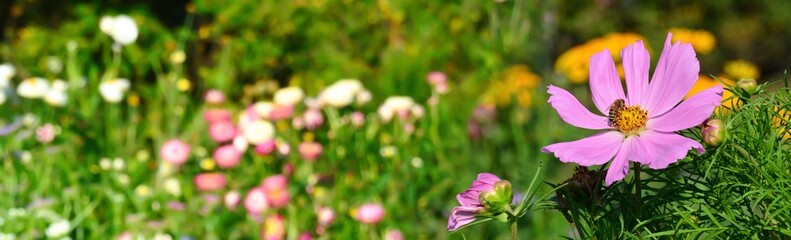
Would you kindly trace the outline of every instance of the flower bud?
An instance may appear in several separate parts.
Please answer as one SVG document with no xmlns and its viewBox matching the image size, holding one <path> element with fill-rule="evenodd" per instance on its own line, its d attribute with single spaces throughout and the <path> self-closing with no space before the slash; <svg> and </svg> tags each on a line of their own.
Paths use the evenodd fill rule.
<svg viewBox="0 0 791 240">
<path fill-rule="evenodd" d="M 703 124 L 702 129 L 702 134 L 703 140 L 707 145 L 712 146 L 718 146 L 727 139 L 728 133 L 722 121 L 718 119 L 711 118 L 706 120 Z"/>
<path fill-rule="evenodd" d="M 493 213 L 498 213 L 506 211 L 509 208 L 513 198 L 513 193 L 511 184 L 506 180 L 500 180 L 495 183 L 493 189 L 487 192 L 482 192 L 480 195 L 480 200 L 483 205 L 488 212 Z"/>
<path fill-rule="evenodd" d="M 755 79 L 749 78 L 741 78 L 741 79 L 737 81 L 736 85 L 740 88 L 746 92 L 750 94 L 754 94 L 757 90 L 757 83 Z"/>
</svg>

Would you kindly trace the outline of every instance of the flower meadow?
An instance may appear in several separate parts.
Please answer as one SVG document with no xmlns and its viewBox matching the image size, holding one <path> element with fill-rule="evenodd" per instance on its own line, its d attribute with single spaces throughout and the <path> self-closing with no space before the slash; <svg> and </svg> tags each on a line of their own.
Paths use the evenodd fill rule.
<svg viewBox="0 0 791 240">
<path fill-rule="evenodd" d="M 0 239 L 532 239 L 791 239 L 791 89 L 785 71 L 791 64 L 785 26 L 791 24 L 787 4 L 769 1 L 709 3 L 594 1 L 576 4 L 548 1 L 210 1 L 108 3 L 20 1 L 1 3 L 0 59 Z"/>
</svg>

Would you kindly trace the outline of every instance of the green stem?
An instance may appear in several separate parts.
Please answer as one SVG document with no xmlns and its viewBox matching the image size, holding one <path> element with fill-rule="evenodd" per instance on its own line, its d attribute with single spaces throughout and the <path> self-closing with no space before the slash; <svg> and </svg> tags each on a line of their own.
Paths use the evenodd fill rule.
<svg viewBox="0 0 791 240">
<path fill-rule="evenodd" d="M 641 189 L 642 191 L 641 182 L 641 168 L 639 164 L 640 163 L 635 162 L 634 161 L 633 166 L 635 173 L 634 182 L 635 180 L 635 194 L 637 198 L 637 213 L 639 217 L 640 215 L 642 203 L 642 198 Z"/>
<path fill-rule="evenodd" d="M 517 220 L 515 219 L 511 221 L 511 232 L 512 240 L 517 240 Z"/>
</svg>

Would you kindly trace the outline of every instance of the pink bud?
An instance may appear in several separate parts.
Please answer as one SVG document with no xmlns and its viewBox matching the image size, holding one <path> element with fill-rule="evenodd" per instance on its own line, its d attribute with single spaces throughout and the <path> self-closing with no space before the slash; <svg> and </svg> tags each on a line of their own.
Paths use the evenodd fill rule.
<svg viewBox="0 0 791 240">
<path fill-rule="evenodd" d="M 223 142 L 232 140 L 236 136 L 237 132 L 235 125 L 230 121 L 220 121 L 209 124 L 209 134 L 212 139 L 216 142 Z"/>
<path fill-rule="evenodd" d="M 276 214 L 266 218 L 263 224 L 264 225 L 261 234 L 261 239 L 268 240 L 279 240 L 284 238 L 285 234 L 285 226 L 284 221 L 282 215 Z"/>
<path fill-rule="evenodd" d="M 317 216 L 319 224 L 319 225 L 324 226 L 329 226 L 335 219 L 335 213 L 331 208 L 325 207 L 320 207 L 317 211 Z"/>
<path fill-rule="evenodd" d="M 321 144 L 316 142 L 303 142 L 298 146 L 298 150 L 302 159 L 306 160 L 307 161 L 315 161 L 321 154 L 323 150 L 323 148 Z"/>
<path fill-rule="evenodd" d="M 254 215 L 259 215 L 267 209 L 268 209 L 269 205 L 266 194 L 263 188 L 257 187 L 248 191 L 247 195 L 245 196 L 244 203 L 246 209 L 249 214 Z"/>
<path fill-rule="evenodd" d="M 265 192 L 269 203 L 272 207 L 279 208 L 285 207 L 289 202 L 290 197 L 289 196 L 287 178 L 283 175 L 274 175 L 267 178 L 263 180 L 261 187 Z"/>
<path fill-rule="evenodd" d="M 231 114 L 228 110 L 216 108 L 217 109 L 209 109 L 205 111 L 203 116 L 205 121 L 209 123 L 213 123 L 223 121 L 231 121 Z"/>
<path fill-rule="evenodd" d="M 213 157 L 218 167 L 223 168 L 223 169 L 232 168 L 238 165 L 242 156 L 242 152 L 232 145 L 226 145 L 216 148 L 213 154 Z"/>
<path fill-rule="evenodd" d="M 351 123 L 355 126 L 359 127 L 363 125 L 365 121 L 365 114 L 361 112 L 357 111 L 351 114 Z"/>
<path fill-rule="evenodd" d="M 362 223 L 367 224 L 374 224 L 378 223 L 383 219 L 385 214 L 385 210 L 382 205 L 374 203 L 362 204 L 354 213 L 353 217 Z"/>
<path fill-rule="evenodd" d="M 306 127 L 310 130 L 316 129 L 322 125 L 324 120 L 323 116 L 319 110 L 317 109 L 312 108 L 307 110 L 303 113 L 303 119 Z"/>
<path fill-rule="evenodd" d="M 118 236 L 117 240 L 131 240 L 133 239 L 133 235 L 129 232 L 123 232 L 122 234 Z"/>
<path fill-rule="evenodd" d="M 384 240 L 404 240 L 404 237 L 400 230 L 394 229 L 388 229 L 385 234 Z"/>
<path fill-rule="evenodd" d="M 260 155 L 267 155 L 273 152 L 276 148 L 277 147 L 274 139 L 270 139 L 256 145 L 255 150 L 256 153 Z"/>
<path fill-rule="evenodd" d="M 38 141 L 45 144 L 53 141 L 56 135 L 54 125 L 48 123 L 40 127 L 36 128 L 35 132 L 36 138 Z"/>
<path fill-rule="evenodd" d="M 279 153 L 284 156 L 285 156 L 289 155 L 291 150 L 290 145 L 286 143 L 281 143 L 283 144 L 277 144 L 277 148 Z"/>
<path fill-rule="evenodd" d="M 227 183 L 225 176 L 221 173 L 202 173 L 195 176 L 194 181 L 196 188 L 200 191 L 214 191 L 219 190 L 225 187 Z"/>
<path fill-rule="evenodd" d="M 305 122 L 303 118 L 301 117 L 296 117 L 292 119 L 292 127 L 296 130 L 302 130 L 304 127 L 305 129 Z"/>
<path fill-rule="evenodd" d="M 224 203 L 227 209 L 235 209 L 238 204 L 240 200 L 240 194 L 238 191 L 234 190 L 234 191 L 227 192 L 224 196 Z"/>
<path fill-rule="evenodd" d="M 289 162 L 290 163 L 285 163 L 283 166 L 283 174 L 287 176 L 292 174 L 294 170 L 294 166 L 293 164 Z"/>
<path fill-rule="evenodd" d="M 164 161 L 174 165 L 180 165 L 187 161 L 191 149 L 189 145 L 180 140 L 176 139 L 171 139 L 163 144 L 160 150 L 160 156 Z"/>
<path fill-rule="evenodd" d="M 442 72 L 436 71 L 432 71 L 427 74 L 427 81 L 430 85 L 435 86 L 442 84 L 446 84 L 447 80 L 447 76 Z"/>
<path fill-rule="evenodd" d="M 222 104 L 225 100 L 225 96 L 222 91 L 215 89 L 211 89 L 206 92 L 204 99 L 206 103 L 211 104 Z"/>
</svg>

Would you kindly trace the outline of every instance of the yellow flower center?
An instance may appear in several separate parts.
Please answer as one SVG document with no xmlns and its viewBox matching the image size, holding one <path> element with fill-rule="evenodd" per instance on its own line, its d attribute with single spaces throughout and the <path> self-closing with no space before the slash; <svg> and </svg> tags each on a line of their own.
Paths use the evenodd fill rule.
<svg viewBox="0 0 791 240">
<path fill-rule="evenodd" d="M 612 125 L 625 134 L 630 135 L 637 135 L 645 128 L 647 120 L 647 112 L 638 106 L 631 106 L 620 109 L 615 115 Z"/>
</svg>

